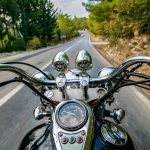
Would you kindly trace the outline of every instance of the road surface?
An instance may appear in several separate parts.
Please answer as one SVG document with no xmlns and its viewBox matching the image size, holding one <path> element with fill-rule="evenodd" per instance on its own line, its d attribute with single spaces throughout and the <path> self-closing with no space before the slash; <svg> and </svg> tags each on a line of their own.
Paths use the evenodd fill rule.
<svg viewBox="0 0 150 150">
<path fill-rule="evenodd" d="M 26 133 L 37 124 L 40 124 L 40 121 L 35 121 L 32 114 L 34 109 L 39 103 L 38 97 L 34 96 L 31 90 L 19 83 L 14 83 L 10 85 L 0 88 L 0 150 L 17 150 L 18 147 L 21 140 Z M 115 95 L 117 99 L 115 103 L 110 109 L 112 109 L 115 107 L 121 107 L 125 109 L 127 113 L 127 115 L 123 125 L 127 130 L 133 138 L 139 150 L 150 150 L 150 103 L 148 99 L 144 95 L 140 93 L 133 87 L 129 87 L 122 90 Z M 9 61 L 20 61 L 30 63 L 42 69 L 45 69 L 51 71 L 51 73 L 57 74 L 57 72 L 52 68 L 51 63 L 52 60 L 55 55 L 56 54 L 61 51 L 65 51 L 68 55 L 70 59 L 70 68 L 74 68 L 74 61 L 77 54 L 80 50 L 84 49 L 88 51 L 92 55 L 93 59 L 93 68 L 88 72 L 95 78 L 101 68 L 111 65 L 94 49 L 94 48 L 89 40 L 88 36 L 86 36 L 66 43 L 61 45 L 55 46 L 51 48 L 48 48 L 25 54 L 21 54 L 17 56 L 10 57 Z M 4 81 L 4 80 L 12 78 L 14 75 L 10 73 L 6 72 L 0 72 L 0 81 Z M 28 72 L 32 74 L 36 72 L 36 71 L 30 68 L 24 67 Z M 5 58 L 0 60 L 0 62 L 7 62 L 9 60 Z"/>
</svg>

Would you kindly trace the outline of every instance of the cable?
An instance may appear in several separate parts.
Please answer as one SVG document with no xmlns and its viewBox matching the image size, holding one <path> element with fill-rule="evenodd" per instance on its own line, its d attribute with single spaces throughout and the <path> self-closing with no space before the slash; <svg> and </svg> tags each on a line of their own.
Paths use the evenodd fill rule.
<svg viewBox="0 0 150 150">
<path fill-rule="evenodd" d="M 1 87 L 14 82 L 20 82 L 20 77 L 16 77 L 10 80 L 5 81 L 0 83 L 0 87 Z"/>
<path fill-rule="evenodd" d="M 29 83 L 26 81 L 22 79 L 22 81 L 21 82 L 28 86 L 28 87 L 36 93 L 38 94 L 36 95 L 38 95 L 44 99 L 51 104 L 53 105 L 51 106 L 56 106 L 58 103 L 59 102 L 53 101 L 49 99 L 44 95 L 38 91 L 35 87 L 30 84 L 32 83 Z"/>
<path fill-rule="evenodd" d="M 150 82 L 150 79 L 146 79 L 148 80 L 139 81 L 135 81 L 130 83 L 125 83 L 118 86 L 117 89 L 121 88 L 122 87 L 132 85 L 141 84 L 145 83 Z"/>
<path fill-rule="evenodd" d="M 45 75 L 47 74 L 43 72 L 43 71 L 36 67 L 30 64 L 23 62 L 7 62 L 5 63 L 1 63 L 4 64 L 20 64 L 24 65 L 29 66 L 37 70 L 43 74 L 44 76 L 50 80 L 51 80 L 48 75 Z"/>
<path fill-rule="evenodd" d="M 138 73 L 134 72 L 135 73 L 131 72 L 130 75 L 133 76 L 134 76 L 146 79 L 150 79 L 150 76 Z"/>
<path fill-rule="evenodd" d="M 29 83 L 26 81 L 21 78 L 23 77 L 16 77 L 16 78 L 6 81 L 0 83 L 0 87 L 1 87 L 14 82 L 22 82 L 23 83 L 36 93 L 38 95 L 41 97 L 53 106 L 55 106 L 59 103 L 58 102 L 52 101 L 49 99 L 44 95 L 38 91 L 35 87 L 30 84 L 32 83 Z"/>
</svg>

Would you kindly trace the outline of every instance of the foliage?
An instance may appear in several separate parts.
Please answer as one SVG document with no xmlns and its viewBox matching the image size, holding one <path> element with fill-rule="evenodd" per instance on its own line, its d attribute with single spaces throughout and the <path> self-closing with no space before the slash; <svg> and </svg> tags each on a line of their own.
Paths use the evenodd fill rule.
<svg viewBox="0 0 150 150">
<path fill-rule="evenodd" d="M 0 46 L 0 52 L 8 52 L 17 51 L 26 50 L 26 45 L 25 41 L 21 38 L 10 42 L 9 40 L 8 42 L 8 37 L 5 37 L 3 41 L 3 45 Z"/>
<path fill-rule="evenodd" d="M 28 41 L 28 47 L 33 48 L 31 49 L 36 49 L 41 47 L 41 43 L 39 38 L 34 36 L 32 40 Z"/>
<path fill-rule="evenodd" d="M 78 36 L 78 32 L 79 30 L 83 30 L 86 29 L 86 18 L 75 18 L 77 17 L 71 18 L 69 15 L 65 14 L 59 14 L 58 17 L 57 22 L 58 20 L 58 28 L 59 28 L 58 32 L 59 32 L 61 36 L 67 36 L 65 37 L 69 39 L 76 36 Z"/>
<path fill-rule="evenodd" d="M 14 51 L 25 50 L 26 50 L 26 44 L 24 40 L 22 39 L 16 39 L 18 40 L 14 41 L 12 47 Z"/>
<path fill-rule="evenodd" d="M 107 1 L 109 0 L 105 0 L 93 5 L 89 11 L 90 13 L 89 18 L 87 22 L 88 26 L 88 28 L 92 33 L 105 36 L 106 37 L 112 42 L 117 42 L 118 37 L 119 38 L 130 37 L 134 36 L 134 32 L 137 31 L 140 33 L 150 33 L 150 0 L 142 0 L 144 1 L 138 0 L 113 0 Z"/>
<path fill-rule="evenodd" d="M 75 18 L 77 17 L 72 18 L 68 15 L 60 14 L 57 13 L 57 9 L 55 9 L 53 3 L 49 0 L 0 0 L 0 46 L 1 52 L 5 51 L 10 52 L 14 50 L 21 50 L 21 46 L 23 51 L 26 47 L 26 45 L 35 49 L 35 48 L 44 47 L 48 45 L 51 45 L 51 43 L 56 43 L 60 41 L 61 40 L 61 36 L 65 35 L 68 39 L 79 35 L 78 30 L 83 30 L 87 28 L 86 23 L 86 18 Z"/>
<path fill-rule="evenodd" d="M 71 17 L 66 14 L 65 15 L 61 14 L 58 16 L 58 25 L 62 36 L 66 36 L 67 38 L 71 38 L 74 34 L 75 30 L 75 26 L 73 26 L 73 23 L 71 18 L 69 18 Z"/>
<path fill-rule="evenodd" d="M 20 31 L 25 41 L 27 41 L 33 38 L 33 36 L 37 36 L 41 39 L 49 40 L 52 38 L 53 32 L 55 28 L 56 24 L 56 16 L 57 14 L 51 1 L 49 0 L 18 0 L 19 4 L 21 21 L 20 24 Z"/>
<path fill-rule="evenodd" d="M 17 39 L 23 38 L 23 40 L 27 43 L 29 42 L 28 41 L 32 40 L 34 36 L 38 37 L 41 42 L 42 40 L 42 45 L 48 45 L 44 42 L 49 42 L 53 40 L 53 34 L 55 29 L 57 25 L 57 18 L 56 20 L 57 14 L 57 10 L 55 9 L 51 0 L 0 0 L 0 46 L 2 51 L 12 51 L 12 50 L 14 46 L 14 42 L 16 44 L 17 43 L 16 47 L 18 47 Z"/>
<path fill-rule="evenodd" d="M 54 31 L 53 37 L 55 42 L 57 43 L 58 42 L 61 40 L 61 32 L 59 27 L 57 26 Z"/>
<path fill-rule="evenodd" d="M 86 23 L 87 19 L 86 17 L 82 17 L 80 18 L 74 17 L 72 21 L 73 21 L 74 27 L 75 25 L 76 30 L 85 30 L 87 27 L 87 21 Z"/>
</svg>

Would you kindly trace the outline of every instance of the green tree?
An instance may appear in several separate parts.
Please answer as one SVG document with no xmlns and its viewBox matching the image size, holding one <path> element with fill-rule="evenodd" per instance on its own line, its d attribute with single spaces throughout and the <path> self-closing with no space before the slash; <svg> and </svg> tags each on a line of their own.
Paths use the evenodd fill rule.
<svg viewBox="0 0 150 150">
<path fill-rule="evenodd" d="M 59 16 L 58 14 L 57 22 L 58 20 L 58 25 L 62 36 L 63 35 L 64 35 L 68 38 L 70 38 L 74 36 L 76 32 L 76 29 L 71 18 L 71 17 L 66 14 L 65 15 L 61 14 Z"/>
<path fill-rule="evenodd" d="M 106 37 L 112 41 L 116 42 L 118 38 L 130 37 L 134 36 L 134 32 L 138 30 L 139 32 L 144 33 L 150 33 L 150 0 L 142 0 L 144 1 L 136 0 L 125 0 L 127 1 L 121 0 L 104 0 L 96 4 L 92 5 L 91 9 L 88 10 L 90 14 L 87 22 L 88 24 L 88 28 L 92 33 L 105 36 Z"/>
<path fill-rule="evenodd" d="M 11 28 L 15 30 L 15 23 L 17 22 L 18 18 L 18 12 L 17 14 L 18 10 L 18 6 L 15 0 L 6 0 L 8 1 L 4 0 L 1 0 L 0 3 L 0 8 L 1 20 L 3 23 L 4 25 L 5 23 L 5 32 L 6 32 L 8 36 L 8 40 L 10 43 L 10 38 L 11 38 L 9 30 L 9 28 Z"/>
<path fill-rule="evenodd" d="M 4 26 L 2 20 L 2 18 L 0 18 L 0 40 L 1 44 L 0 47 L 4 47 L 4 45 L 3 40 L 6 34 L 5 29 L 4 31 Z"/>
<path fill-rule="evenodd" d="M 79 35 L 79 32 L 77 31 L 81 30 L 85 30 L 87 27 L 87 22 L 86 24 L 87 18 L 83 17 L 84 18 L 76 18 L 78 17 L 71 18 L 69 15 L 65 14 L 59 14 L 57 18 L 58 25 L 59 31 L 62 36 L 65 36 L 70 39 L 71 38 Z"/>
<path fill-rule="evenodd" d="M 57 13 L 51 1 L 49 0 L 18 0 L 20 8 L 20 19 L 21 17 L 20 24 L 20 31 L 24 38 L 26 42 L 27 41 L 31 39 L 35 36 L 38 36 L 40 39 L 45 40 L 50 40 L 53 36 L 53 32 L 56 26 L 56 17 Z"/>
<path fill-rule="evenodd" d="M 80 30 L 85 30 L 87 27 L 87 18 L 86 17 L 82 17 L 80 18 L 74 17 L 73 21 L 74 25 L 75 26 L 77 31 Z"/>
<path fill-rule="evenodd" d="M 57 23 L 57 19 L 56 18 L 57 14 L 57 10 L 54 9 L 54 7 L 53 3 L 49 0 L 40 0 L 39 3 L 39 8 L 37 12 L 37 25 L 35 21 L 35 23 L 37 27 L 37 31 L 39 31 L 38 34 L 39 34 L 38 36 L 42 39 L 44 39 L 49 40 L 53 38 L 54 31 Z"/>
</svg>

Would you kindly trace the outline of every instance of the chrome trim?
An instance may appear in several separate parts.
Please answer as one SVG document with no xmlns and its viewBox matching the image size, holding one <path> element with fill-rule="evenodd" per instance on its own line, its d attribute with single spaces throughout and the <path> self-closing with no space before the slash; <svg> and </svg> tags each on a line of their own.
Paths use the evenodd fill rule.
<svg viewBox="0 0 150 150">
<path fill-rule="evenodd" d="M 14 73 L 33 83 L 39 85 L 56 85 L 56 84 L 55 80 L 44 81 L 36 78 L 32 77 L 32 75 L 31 75 L 22 69 L 19 68 L 14 65 L 6 64 L 0 64 L 0 71 L 9 71 Z"/>
<path fill-rule="evenodd" d="M 81 102 L 68 100 L 64 102 L 63 102 L 58 105 L 56 113 L 56 117 L 55 117 L 57 122 L 60 127 L 68 131 L 73 131 L 78 130 L 84 126 L 88 118 L 88 113 L 86 108 Z M 69 104 L 70 103 L 76 103 L 80 105 L 81 105 L 84 110 L 84 117 L 82 122 L 77 126 L 73 127 L 65 126 L 59 119 L 59 112 L 62 107 L 67 104 Z"/>
<path fill-rule="evenodd" d="M 143 60 L 145 60 L 150 61 L 150 56 L 138 56 L 130 58 L 123 62 L 126 63 L 130 61 Z"/>
<path fill-rule="evenodd" d="M 120 124 L 121 123 L 122 123 L 125 118 L 126 115 L 125 110 L 124 110 L 121 108 L 117 108 L 113 110 L 113 116 L 114 114 L 113 120 L 114 118 L 115 122 Z"/>
<path fill-rule="evenodd" d="M 61 72 L 65 72 L 67 69 L 69 65 L 69 59 L 66 53 L 64 52 L 58 52 L 60 53 L 56 54 L 57 55 L 53 58 L 52 65 L 57 71 Z"/>
<path fill-rule="evenodd" d="M 92 57 L 91 56 L 87 51 L 83 50 L 79 52 L 77 56 L 75 61 L 76 67 L 80 70 L 84 72 L 92 68 Z"/>
<path fill-rule="evenodd" d="M 90 147 L 92 143 L 93 136 L 94 130 L 94 118 L 93 113 L 91 109 L 88 104 L 85 103 L 77 100 L 72 100 L 70 101 L 80 102 L 86 107 L 89 115 L 88 119 L 86 123 L 83 127 L 78 130 L 74 131 L 67 131 L 63 129 L 58 125 L 56 121 L 56 116 L 55 114 L 57 110 L 58 105 L 55 110 L 55 111 L 52 116 L 53 124 L 53 136 L 56 147 L 58 150 L 62 150 L 61 145 L 59 139 L 59 133 L 64 133 L 72 135 L 76 134 L 80 132 L 85 131 L 85 140 L 83 144 L 84 145 L 81 150 L 91 150 L 91 147 Z M 72 147 L 71 149 L 73 149 L 73 144 Z M 64 103 L 63 101 L 62 103 Z"/>
<path fill-rule="evenodd" d="M 50 116 L 51 114 L 51 113 L 46 111 L 44 107 L 40 106 L 38 108 L 37 106 L 34 110 L 33 115 L 36 120 L 40 120 L 47 116 Z"/>
<path fill-rule="evenodd" d="M 54 92 L 51 90 L 46 90 L 44 93 L 45 96 L 51 100 L 52 100 L 52 99 L 54 96 Z"/>
<path fill-rule="evenodd" d="M 110 79 L 114 79 L 115 78 L 122 73 L 122 71 L 127 69 L 129 67 L 138 63 L 145 63 L 149 65 L 150 65 L 150 56 L 136 56 L 138 57 L 133 57 L 127 60 L 119 66 L 109 78 Z"/>
<path fill-rule="evenodd" d="M 61 76 L 60 74 L 57 78 L 56 76 L 56 83 L 57 87 L 61 88 L 65 86 L 67 81 L 66 77 L 63 75 Z"/>
<path fill-rule="evenodd" d="M 132 65 L 136 64 L 137 63 L 145 63 L 150 64 L 150 56 L 137 56 L 139 57 L 134 57 L 126 61 L 116 69 L 113 73 L 113 74 L 108 77 L 99 78 L 101 77 L 94 78 L 90 78 L 90 82 L 96 82 L 100 83 L 100 82 L 109 80 L 114 79 L 119 75 L 123 72 L 122 71 L 126 69 Z M 44 81 L 33 77 L 28 73 L 22 69 L 19 68 L 14 65 L 6 64 L 0 64 L 0 71 L 8 71 L 12 72 L 16 74 L 33 83 L 33 84 L 40 85 L 47 85 L 51 86 L 52 85 L 56 85 L 56 81 L 54 80 Z M 74 79 L 76 80 L 68 80 L 67 83 L 79 83 L 79 79 Z"/>
<path fill-rule="evenodd" d="M 84 77 L 83 75 L 79 77 L 80 85 L 84 87 L 89 85 L 90 77 L 86 75 Z"/>
<path fill-rule="evenodd" d="M 113 67 L 106 67 L 102 69 L 101 69 L 99 73 L 98 74 L 99 77 L 101 78 L 105 77 L 109 77 L 115 70 L 115 68 Z"/>
<path fill-rule="evenodd" d="M 101 131 L 100 129 L 102 137 L 102 138 L 104 141 L 105 142 L 111 143 L 112 145 L 117 146 L 123 146 L 127 143 L 128 139 L 128 137 L 126 131 L 122 128 L 118 126 L 114 123 L 110 122 L 106 122 L 108 123 L 104 123 L 101 127 Z"/>
</svg>

